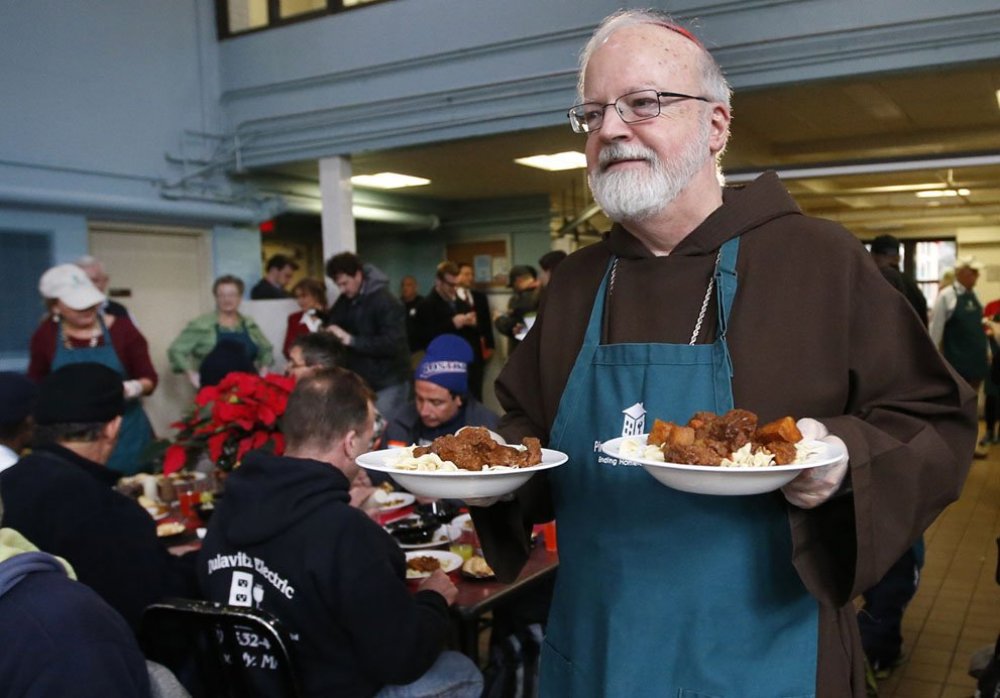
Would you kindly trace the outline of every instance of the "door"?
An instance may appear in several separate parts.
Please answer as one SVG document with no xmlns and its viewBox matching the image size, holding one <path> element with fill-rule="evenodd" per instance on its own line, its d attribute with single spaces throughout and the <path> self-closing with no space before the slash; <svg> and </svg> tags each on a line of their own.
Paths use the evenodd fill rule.
<svg viewBox="0 0 1000 698">
<path fill-rule="evenodd" d="M 108 294 L 127 307 L 149 344 L 150 357 L 159 376 L 159 385 L 151 396 L 144 398 L 144 406 L 158 438 L 171 436 L 170 424 L 183 416 L 191 405 L 194 391 L 184 374 L 171 374 L 166 354 L 167 348 L 189 320 L 213 308 L 211 290 L 211 248 L 208 233 L 197 229 L 161 228 L 122 224 L 91 224 L 89 238 L 90 253 L 102 262 L 110 278 Z"/>
</svg>

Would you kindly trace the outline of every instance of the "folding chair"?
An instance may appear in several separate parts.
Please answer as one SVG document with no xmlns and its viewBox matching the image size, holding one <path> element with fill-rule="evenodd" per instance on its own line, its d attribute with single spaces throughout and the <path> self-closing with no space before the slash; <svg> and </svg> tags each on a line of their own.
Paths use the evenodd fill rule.
<svg viewBox="0 0 1000 698">
<path fill-rule="evenodd" d="M 185 599 L 169 599 L 145 608 L 140 627 L 140 644 L 147 658 L 170 668 L 193 696 L 243 698 L 258 696 L 295 698 L 301 694 L 291 655 L 288 635 L 273 616 L 260 610 Z"/>
</svg>

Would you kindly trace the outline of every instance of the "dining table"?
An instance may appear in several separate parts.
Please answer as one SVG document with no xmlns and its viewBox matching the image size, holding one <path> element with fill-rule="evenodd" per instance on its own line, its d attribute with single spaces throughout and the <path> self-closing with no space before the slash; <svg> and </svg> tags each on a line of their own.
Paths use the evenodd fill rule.
<svg viewBox="0 0 1000 698">
<path fill-rule="evenodd" d="M 451 607 L 451 612 L 457 628 L 459 650 L 479 665 L 479 636 L 484 627 L 484 615 L 504 603 L 513 602 L 537 586 L 555 576 L 559 564 L 558 551 L 548 549 L 539 539 L 533 546 L 525 565 L 516 579 L 508 583 L 498 581 L 494 578 L 478 579 L 459 574 L 455 580 L 459 593 Z"/>
</svg>

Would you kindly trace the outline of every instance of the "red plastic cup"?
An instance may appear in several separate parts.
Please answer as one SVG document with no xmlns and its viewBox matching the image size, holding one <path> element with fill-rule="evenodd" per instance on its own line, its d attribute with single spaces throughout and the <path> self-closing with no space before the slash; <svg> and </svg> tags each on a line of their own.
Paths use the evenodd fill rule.
<svg viewBox="0 0 1000 698">
<path fill-rule="evenodd" d="M 556 521 L 551 521 L 541 525 L 545 549 L 549 552 L 557 552 L 557 544 Z"/>
</svg>

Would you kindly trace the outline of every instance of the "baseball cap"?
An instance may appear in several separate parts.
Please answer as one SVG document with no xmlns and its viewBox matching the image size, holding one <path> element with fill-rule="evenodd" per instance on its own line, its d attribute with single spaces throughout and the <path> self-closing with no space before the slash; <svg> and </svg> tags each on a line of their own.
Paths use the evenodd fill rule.
<svg viewBox="0 0 1000 698">
<path fill-rule="evenodd" d="M 48 269 L 41 277 L 39 283 L 39 291 L 42 296 L 48 299 L 57 299 L 70 308 L 76 310 L 82 310 L 102 303 L 107 298 L 93 284 L 81 268 L 73 264 L 63 264 Z"/>
</svg>

